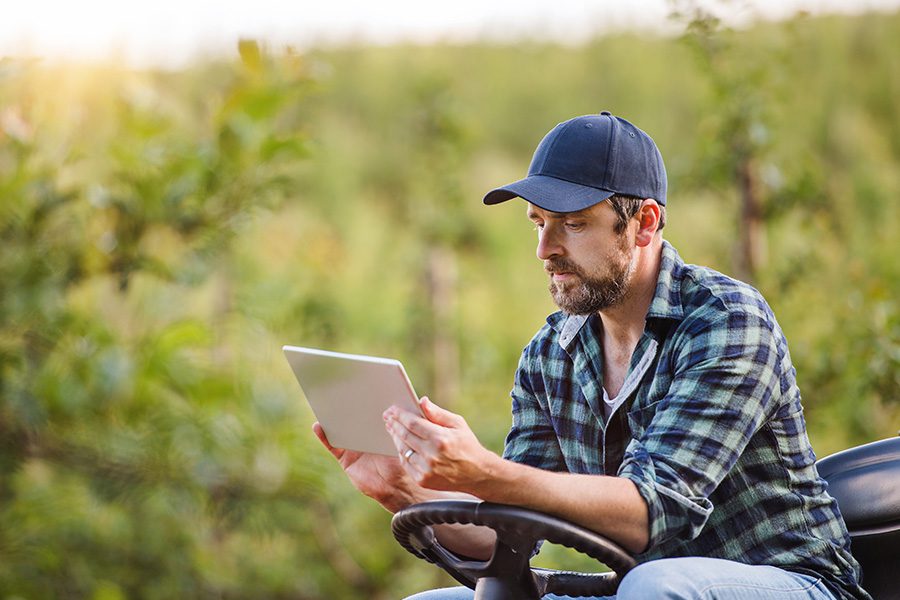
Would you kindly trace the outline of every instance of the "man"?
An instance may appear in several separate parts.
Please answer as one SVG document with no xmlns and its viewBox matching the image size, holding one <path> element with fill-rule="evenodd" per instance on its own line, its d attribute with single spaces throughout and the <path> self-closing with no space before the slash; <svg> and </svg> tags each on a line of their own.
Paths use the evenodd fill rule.
<svg viewBox="0 0 900 600">
<path fill-rule="evenodd" d="M 397 446 L 399 458 L 365 456 L 330 448 L 318 424 L 315 432 L 338 459 L 355 485 L 393 511 L 422 500 L 470 496 L 551 513 L 607 536 L 636 554 L 640 564 L 621 581 L 618 599 L 677 598 L 868 598 L 859 585 L 859 567 L 849 552 L 849 538 L 836 506 L 816 473 L 787 344 L 770 308 L 755 289 L 706 268 L 685 264 L 661 233 L 665 220 L 667 181 L 662 158 L 652 138 L 627 121 L 606 112 L 567 120 L 548 133 L 537 148 L 526 178 L 486 194 L 486 205 L 522 197 L 538 233 L 537 254 L 550 278 L 550 293 L 562 311 L 552 315 L 523 352 L 512 391 L 513 421 L 502 458 L 483 448 L 461 417 L 422 400 L 424 418 L 393 408 L 385 413 L 386 426 Z M 471 557 L 490 553 L 491 536 L 464 528 L 443 528 L 436 533 L 446 547 Z M 471 598 L 471 592 L 461 589 L 430 591 L 416 598 Z"/>
</svg>

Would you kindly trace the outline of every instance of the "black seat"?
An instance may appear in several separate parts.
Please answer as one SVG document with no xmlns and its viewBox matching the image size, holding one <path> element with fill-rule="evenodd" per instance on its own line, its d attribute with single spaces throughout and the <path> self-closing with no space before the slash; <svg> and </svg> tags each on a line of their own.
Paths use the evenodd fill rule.
<svg viewBox="0 0 900 600">
<path fill-rule="evenodd" d="M 817 464 L 818 472 L 829 483 L 828 492 L 836 499 L 851 536 L 853 554 L 861 564 L 863 572 L 863 587 L 877 600 L 900 600 L 900 437 L 882 440 L 845 450 L 821 459 Z"/>
</svg>

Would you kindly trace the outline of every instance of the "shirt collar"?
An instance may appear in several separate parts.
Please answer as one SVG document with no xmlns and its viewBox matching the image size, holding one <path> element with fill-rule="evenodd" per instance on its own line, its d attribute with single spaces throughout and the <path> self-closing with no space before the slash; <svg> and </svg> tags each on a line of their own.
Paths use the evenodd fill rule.
<svg viewBox="0 0 900 600">
<path fill-rule="evenodd" d="M 647 318 L 655 318 L 679 320 L 684 318 L 681 296 L 681 283 L 684 267 L 684 263 L 677 251 L 669 242 L 663 240 L 663 244 L 660 268 L 656 287 L 653 299 L 647 313 Z"/>
<path fill-rule="evenodd" d="M 681 279 L 684 263 L 677 251 L 668 241 L 663 240 L 660 268 L 654 296 L 647 313 L 647 318 L 681 320 L 684 314 L 681 302 Z M 547 321 L 548 325 L 559 334 L 558 342 L 563 349 L 567 350 L 583 326 L 588 322 L 590 315 L 568 315 L 561 310 L 548 316 Z"/>
</svg>

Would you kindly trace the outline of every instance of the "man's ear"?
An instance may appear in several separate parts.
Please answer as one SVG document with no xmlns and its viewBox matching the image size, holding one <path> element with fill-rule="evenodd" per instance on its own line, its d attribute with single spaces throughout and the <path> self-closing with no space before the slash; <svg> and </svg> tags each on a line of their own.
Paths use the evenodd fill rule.
<svg viewBox="0 0 900 600">
<path fill-rule="evenodd" d="M 639 222 L 635 240 L 636 245 L 642 247 L 649 245 L 658 230 L 660 221 L 660 208 L 657 202 L 653 199 L 643 199 L 642 204 L 636 216 Z"/>
</svg>

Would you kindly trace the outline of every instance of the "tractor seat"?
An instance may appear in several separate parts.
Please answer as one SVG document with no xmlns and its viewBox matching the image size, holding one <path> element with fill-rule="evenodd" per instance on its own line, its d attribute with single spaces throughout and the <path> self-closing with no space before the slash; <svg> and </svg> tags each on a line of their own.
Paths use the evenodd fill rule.
<svg viewBox="0 0 900 600">
<path fill-rule="evenodd" d="M 851 536 L 851 550 L 863 569 L 862 586 L 877 600 L 900 600 L 900 522 L 900 436 L 874 442 L 842 451 L 817 461 L 818 472 L 828 483 L 828 493 L 836 499 Z"/>
</svg>

